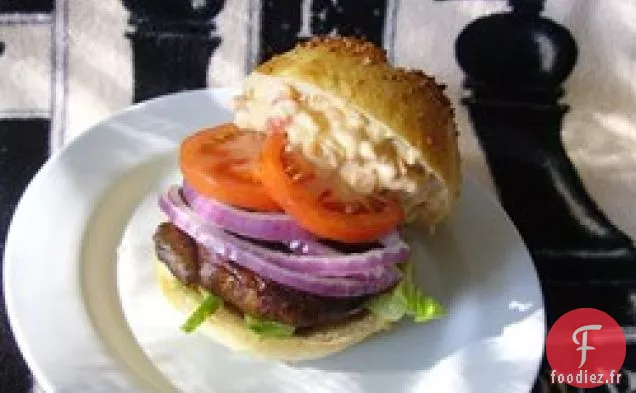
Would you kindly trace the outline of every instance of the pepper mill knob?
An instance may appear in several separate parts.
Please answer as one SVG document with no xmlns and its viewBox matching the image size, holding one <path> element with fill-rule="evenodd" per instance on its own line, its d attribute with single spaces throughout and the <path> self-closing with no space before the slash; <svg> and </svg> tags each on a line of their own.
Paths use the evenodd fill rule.
<svg viewBox="0 0 636 393">
<path fill-rule="evenodd" d="M 504 13 L 498 13 L 479 18 L 467 26 L 461 33 L 456 42 L 456 55 L 460 66 L 467 75 L 466 87 L 475 89 L 476 96 L 486 96 L 500 99 L 551 103 L 561 94 L 560 84 L 568 77 L 576 62 L 577 48 L 574 40 L 567 29 L 550 20 L 540 16 L 543 6 L 543 0 L 509 0 L 512 11 Z"/>
</svg>

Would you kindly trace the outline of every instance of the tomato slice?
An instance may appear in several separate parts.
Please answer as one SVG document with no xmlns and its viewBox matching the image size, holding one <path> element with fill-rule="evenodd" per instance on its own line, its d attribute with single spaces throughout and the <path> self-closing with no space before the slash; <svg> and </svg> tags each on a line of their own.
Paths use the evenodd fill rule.
<svg viewBox="0 0 636 393">
<path fill-rule="evenodd" d="M 197 192 L 228 204 L 247 209 L 259 211 L 280 211 L 278 204 L 270 197 L 260 181 L 259 173 L 259 158 L 265 135 L 257 132 L 242 130 L 232 124 L 228 123 L 212 128 L 204 129 L 190 136 L 181 143 L 180 154 L 180 166 L 185 179 Z"/>
<path fill-rule="evenodd" d="M 388 196 L 377 194 L 363 195 L 354 191 L 343 181 L 317 170 L 300 152 L 286 150 L 287 138 L 283 132 L 271 132 L 263 145 L 261 176 L 263 184 L 273 199 L 304 228 L 320 237 L 348 243 L 358 243 L 376 240 L 386 234 L 404 219 L 404 213 L 399 203 Z"/>
</svg>

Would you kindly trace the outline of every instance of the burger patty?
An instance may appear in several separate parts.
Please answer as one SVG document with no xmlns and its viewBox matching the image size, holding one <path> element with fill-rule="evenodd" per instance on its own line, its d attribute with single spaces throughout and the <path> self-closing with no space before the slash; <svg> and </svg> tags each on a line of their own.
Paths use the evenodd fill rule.
<svg viewBox="0 0 636 393">
<path fill-rule="evenodd" d="M 222 298 L 226 303 L 247 314 L 268 320 L 280 322 L 297 327 L 313 327 L 343 320 L 363 311 L 363 305 L 369 296 L 338 298 L 315 295 L 282 285 L 259 275 L 229 260 L 222 260 L 197 243 L 172 223 L 161 223 L 153 236 L 157 256 L 180 281 L 187 285 L 199 286 Z"/>
</svg>

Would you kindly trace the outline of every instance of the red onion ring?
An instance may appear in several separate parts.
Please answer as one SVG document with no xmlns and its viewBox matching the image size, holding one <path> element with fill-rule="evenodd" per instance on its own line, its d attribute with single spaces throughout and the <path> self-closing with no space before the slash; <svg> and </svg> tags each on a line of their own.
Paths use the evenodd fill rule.
<svg viewBox="0 0 636 393">
<path fill-rule="evenodd" d="M 327 256 L 328 255 L 344 255 L 340 251 L 320 242 L 316 236 L 298 225 L 290 215 L 282 213 L 266 213 L 245 211 L 204 196 L 198 193 L 184 181 L 181 191 L 183 198 L 187 203 L 206 223 L 210 223 L 230 232 L 249 238 L 267 241 L 274 241 L 283 243 L 292 251 L 298 254 Z M 408 245 L 400 240 L 397 231 L 393 231 L 378 242 L 386 247 L 398 246 L 408 251 Z"/>
<path fill-rule="evenodd" d="M 400 239 L 399 235 L 395 231 L 383 239 L 382 244 L 385 247 L 358 253 L 331 255 L 291 255 L 261 247 L 246 240 L 237 237 L 218 228 L 214 228 L 203 220 L 190 208 L 182 197 L 177 187 L 173 185 L 168 192 L 171 202 L 180 205 L 184 209 L 190 211 L 193 218 L 200 222 L 200 225 L 213 229 L 217 237 L 253 252 L 282 267 L 302 272 L 325 276 L 378 275 L 381 268 L 402 262 L 407 259 L 409 252 L 409 246 Z"/>
<path fill-rule="evenodd" d="M 201 195 L 190 186 L 184 182 L 182 189 L 184 199 L 193 210 L 206 221 L 210 222 L 219 227 L 247 237 L 269 241 L 314 240 L 315 236 L 301 227 L 289 216 L 283 213 L 268 213 L 245 211 Z"/>
<path fill-rule="evenodd" d="M 395 284 L 402 275 L 395 266 L 386 266 L 382 264 L 367 266 L 366 272 L 359 269 L 368 261 L 377 262 L 382 253 L 372 250 L 363 254 L 329 257 L 287 255 L 262 248 L 205 223 L 184 201 L 177 187 L 171 187 L 169 191 L 161 196 L 159 203 L 161 208 L 170 218 L 174 224 L 212 252 L 229 259 L 269 279 L 307 292 L 325 296 L 338 297 L 356 296 L 377 293 Z M 370 273 L 366 276 L 345 277 L 345 269 L 356 267 L 352 273 Z M 303 268 L 303 271 L 294 270 L 278 264 L 286 261 Z M 321 276 L 320 273 L 335 274 L 339 276 Z M 369 259 L 368 253 L 373 253 L 373 258 Z M 274 261 L 267 257 L 276 257 Z"/>
</svg>

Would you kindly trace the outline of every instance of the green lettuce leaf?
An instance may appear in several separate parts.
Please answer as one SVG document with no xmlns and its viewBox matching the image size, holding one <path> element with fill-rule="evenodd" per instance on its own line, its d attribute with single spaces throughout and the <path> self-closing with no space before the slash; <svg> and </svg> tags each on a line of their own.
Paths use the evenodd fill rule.
<svg viewBox="0 0 636 393">
<path fill-rule="evenodd" d="M 442 317 L 447 314 L 445 309 L 438 301 L 431 297 L 424 295 L 421 291 L 413 282 L 413 263 L 409 261 L 402 265 L 404 276 L 401 282 L 392 290 L 376 297 L 372 298 L 367 305 L 367 308 L 376 315 L 386 320 L 393 321 L 397 321 L 405 317 L 412 317 L 415 322 L 424 322 Z"/>
<path fill-rule="evenodd" d="M 248 328 L 259 335 L 265 337 L 290 337 L 294 334 L 295 328 L 292 326 L 277 322 L 271 321 L 262 320 L 252 316 L 245 314 L 244 316 L 244 320 Z"/>
<path fill-rule="evenodd" d="M 220 307 L 223 303 L 221 298 L 211 293 L 203 292 L 204 297 L 202 301 L 181 327 L 181 330 L 186 333 L 190 333 L 197 329 L 200 325 Z"/>
</svg>

